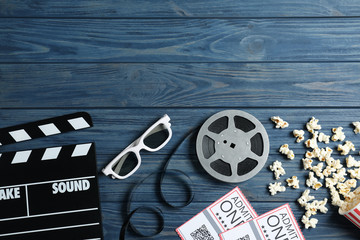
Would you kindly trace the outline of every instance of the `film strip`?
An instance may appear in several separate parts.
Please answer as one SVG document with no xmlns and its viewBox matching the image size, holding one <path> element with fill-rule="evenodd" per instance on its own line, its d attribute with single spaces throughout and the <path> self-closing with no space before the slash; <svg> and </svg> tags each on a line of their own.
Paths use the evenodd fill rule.
<svg viewBox="0 0 360 240">
<path fill-rule="evenodd" d="M 103 239 L 96 167 L 95 142 L 79 144 L 0 153 L 0 239 L 23 239 L 27 240 L 38 239 Z M 2 129 L 0 138 L 3 145 L 87 128 L 92 126 L 91 117 L 86 113 L 77 113 Z"/>
</svg>

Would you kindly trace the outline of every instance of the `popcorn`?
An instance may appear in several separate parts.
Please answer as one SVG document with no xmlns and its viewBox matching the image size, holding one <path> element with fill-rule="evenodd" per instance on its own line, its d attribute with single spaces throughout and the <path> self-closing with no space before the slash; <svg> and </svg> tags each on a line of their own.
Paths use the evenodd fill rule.
<svg viewBox="0 0 360 240">
<path fill-rule="evenodd" d="M 307 228 L 311 227 L 315 228 L 318 221 L 318 220 L 314 218 L 310 220 L 310 217 L 317 214 L 317 211 L 320 211 L 322 213 L 326 213 L 328 212 L 328 208 L 326 206 L 328 200 L 329 199 L 325 198 L 321 201 L 314 200 L 314 201 L 310 203 L 308 202 L 312 200 L 316 197 L 309 195 L 310 191 L 308 189 L 303 192 L 301 197 L 297 200 L 301 206 L 305 208 L 306 211 L 302 218 L 302 222 L 304 223 L 306 229 Z"/>
<path fill-rule="evenodd" d="M 326 213 L 328 212 L 328 207 L 327 209 L 326 205 L 328 201 L 327 197 L 326 199 L 325 197 L 322 201 L 318 201 L 317 204 L 317 208 L 320 212 L 325 214 Z"/>
<path fill-rule="evenodd" d="M 284 169 L 283 167 L 282 169 L 282 163 L 276 160 L 273 164 L 269 166 L 270 170 L 274 172 L 275 179 L 279 179 L 281 175 L 287 174 L 286 173 Z"/>
<path fill-rule="evenodd" d="M 356 121 L 358 122 L 352 122 L 352 123 L 354 126 L 355 127 L 354 132 L 356 134 L 360 133 L 360 122 Z"/>
<path fill-rule="evenodd" d="M 314 177 L 314 172 L 309 172 L 309 177 L 306 181 L 306 185 L 309 187 L 311 187 L 315 190 L 317 190 L 321 187 L 323 186 L 321 182 L 320 183 L 316 177 Z"/>
<path fill-rule="evenodd" d="M 278 193 L 278 192 L 282 192 L 286 191 L 286 187 L 281 185 L 283 184 L 280 182 L 276 182 L 274 183 L 270 183 L 268 187 L 271 194 L 272 195 L 274 195 Z"/>
<path fill-rule="evenodd" d="M 324 176 L 322 172 L 323 167 L 323 163 L 319 163 L 318 165 L 312 167 L 312 171 L 318 176 L 316 177 L 320 177 L 322 180 L 324 177 Z"/>
<path fill-rule="evenodd" d="M 314 150 L 310 152 L 311 151 L 306 151 L 305 155 L 307 159 L 308 158 L 310 159 L 316 157 L 314 152 L 315 150 L 314 148 Z"/>
<path fill-rule="evenodd" d="M 345 135 L 342 130 L 344 129 L 341 127 L 337 127 L 339 128 L 332 128 L 332 132 L 334 133 L 332 137 L 331 138 L 332 141 L 343 141 L 345 139 Z"/>
<path fill-rule="evenodd" d="M 350 193 L 351 189 L 346 187 L 345 188 L 341 188 L 339 189 L 339 193 L 344 196 L 346 196 Z"/>
<path fill-rule="evenodd" d="M 343 166 L 338 158 L 338 160 L 335 160 L 335 159 L 331 157 L 325 160 L 328 166 L 329 166 L 336 169 L 341 169 Z"/>
<path fill-rule="evenodd" d="M 318 148 L 317 140 L 318 136 L 318 132 L 316 131 L 317 132 L 313 132 L 313 136 L 312 138 L 305 141 L 305 143 L 306 147 L 311 148 L 313 149 Z"/>
<path fill-rule="evenodd" d="M 325 161 L 330 158 L 333 151 L 331 148 L 327 147 L 325 149 L 323 148 L 319 149 L 321 148 L 315 147 L 311 152 L 309 151 L 306 152 L 305 156 L 308 158 L 315 158 L 315 157 L 319 159 L 319 161 Z"/>
<path fill-rule="evenodd" d="M 318 124 L 318 121 L 320 120 L 316 119 L 314 118 L 316 117 L 312 117 L 310 121 L 306 124 L 307 130 L 312 133 L 314 133 L 314 130 L 319 130 L 321 129 L 321 125 Z"/>
<path fill-rule="evenodd" d="M 356 194 L 353 192 L 349 192 L 348 194 L 344 196 L 345 200 L 344 199 L 343 205 L 347 203 L 344 202 L 349 201 L 353 199 L 356 198 Z"/>
<path fill-rule="evenodd" d="M 316 182 L 312 184 L 312 188 L 315 190 L 317 190 L 323 186 L 323 184 L 321 182 L 317 181 Z"/>
<path fill-rule="evenodd" d="M 327 177 L 326 179 L 325 177 L 325 185 L 328 189 L 329 188 L 336 185 L 338 183 L 338 179 L 332 177 L 331 179 L 331 177 Z"/>
<path fill-rule="evenodd" d="M 350 210 L 360 203 L 360 197 L 353 197 L 355 198 L 348 200 L 350 201 L 344 201 L 342 205 L 340 207 L 344 213 L 345 212 L 346 212 Z"/>
<path fill-rule="evenodd" d="M 332 166 L 326 166 L 326 167 L 323 171 L 323 173 L 322 171 L 323 176 L 328 177 L 334 172 L 336 171 L 336 169 L 331 167 Z"/>
<path fill-rule="evenodd" d="M 303 158 L 302 160 L 303 162 L 304 170 L 308 170 L 307 169 L 311 170 L 312 168 L 312 166 L 313 160 L 309 158 Z"/>
<path fill-rule="evenodd" d="M 297 177 L 295 176 L 294 176 L 291 178 L 286 179 L 287 182 L 289 187 L 291 187 L 291 185 L 294 189 L 298 189 L 299 187 L 299 181 Z"/>
<path fill-rule="evenodd" d="M 331 148 L 327 147 L 325 148 L 327 149 L 321 148 L 320 151 L 315 151 L 316 156 L 319 160 L 320 161 L 325 161 L 330 158 L 333 151 Z"/>
<path fill-rule="evenodd" d="M 330 139 L 330 136 L 328 135 L 323 134 L 325 133 L 320 132 L 318 137 L 318 141 L 321 142 L 325 142 L 323 143 L 328 144 Z"/>
<path fill-rule="evenodd" d="M 346 159 L 346 163 L 348 168 L 353 167 L 360 167 L 360 161 L 356 161 L 350 154 Z"/>
<path fill-rule="evenodd" d="M 293 159 L 295 158 L 294 152 L 291 150 L 289 148 L 288 144 L 284 144 L 280 147 L 279 152 L 287 156 L 287 158 L 292 160 Z"/>
<path fill-rule="evenodd" d="M 338 189 L 342 189 L 349 188 L 351 187 L 347 186 L 347 183 L 346 185 L 344 181 L 343 183 L 337 183 L 336 188 Z"/>
<path fill-rule="evenodd" d="M 357 188 L 354 192 L 352 192 L 351 196 L 353 197 L 349 198 L 346 198 L 344 202 L 340 207 L 343 212 L 346 212 L 350 210 L 356 206 L 356 205 L 360 203 L 360 188 Z"/>
<path fill-rule="evenodd" d="M 322 201 L 314 200 L 313 202 L 305 204 L 305 210 L 307 210 L 307 213 L 304 214 L 309 217 L 312 215 L 316 215 L 318 210 L 322 213 L 326 213 L 328 212 L 328 208 L 325 206 L 327 203 L 328 199 L 326 198 L 325 197 Z"/>
<path fill-rule="evenodd" d="M 325 160 L 328 167 L 329 166 L 335 168 L 334 166 L 336 165 L 336 160 L 332 157 L 329 158 Z M 341 164 L 340 161 L 339 159 L 339 164 Z"/>
<path fill-rule="evenodd" d="M 321 149 L 317 147 L 310 152 L 311 151 L 307 151 L 305 155 L 307 159 L 308 158 L 315 158 L 315 157 L 319 159 L 319 161 L 325 161 L 330 158 L 333 151 L 331 148 L 327 147 L 325 148 L 327 149 L 321 148 Z"/>
<path fill-rule="evenodd" d="M 305 211 L 306 209 L 305 216 L 310 217 L 313 215 L 316 215 L 317 213 L 317 209 L 315 205 L 314 204 L 314 203 L 316 200 L 315 201 L 311 203 L 307 203 L 305 206 Z"/>
<path fill-rule="evenodd" d="M 297 200 L 302 207 L 305 207 L 306 203 L 307 203 L 312 200 L 316 198 L 313 196 L 308 195 L 310 194 L 310 190 L 308 189 L 307 189 L 301 194 L 303 195 L 299 198 Z"/>
<path fill-rule="evenodd" d="M 352 198 L 353 193 L 351 193 L 351 188 L 355 188 L 357 184 L 357 181 L 354 179 L 349 179 L 342 183 L 338 183 L 336 187 L 338 190 L 339 188 L 339 193 L 343 195 L 346 198 Z"/>
<path fill-rule="evenodd" d="M 304 141 L 305 146 L 312 151 L 306 151 L 305 156 L 302 160 L 304 170 L 311 170 L 306 181 L 307 186 L 317 190 L 324 185 L 328 188 L 331 196 L 331 204 L 347 211 L 353 208 L 360 203 L 360 187 L 354 191 L 351 190 L 357 186 L 357 179 L 360 180 L 360 161 L 355 160 L 353 156 L 350 155 L 346 157 L 346 168 L 356 167 L 353 169 L 346 170 L 339 159 L 335 159 L 331 156 L 334 150 L 329 147 L 323 148 L 319 148 L 318 143 L 322 143 L 329 144 L 330 140 L 335 141 L 344 141 L 346 137 L 342 127 L 332 128 L 332 135 L 330 136 L 318 131 L 322 128 L 318 120 L 313 117 L 306 124 L 307 130 L 312 133 L 312 137 Z M 302 220 L 306 228 L 313 227 L 314 229 L 319 221 L 315 218 L 311 218 L 319 212 L 323 213 L 327 213 L 328 209 L 326 205 L 329 199 L 325 198 L 321 201 L 315 200 L 315 196 L 310 196 L 310 190 L 307 188 L 297 200 L 305 210 Z M 348 155 L 351 151 L 355 151 L 355 145 L 350 141 L 346 141 L 336 147 L 341 155 Z M 276 179 L 285 174 L 285 171 L 282 167 L 280 162 L 276 160 L 269 168 L 273 171 Z M 271 196 L 286 190 L 285 186 L 281 186 L 281 182 L 269 183 L 268 187 Z M 295 159 L 294 152 L 290 150 L 288 144 L 284 144 L 280 147 L 279 152 L 285 155 L 290 159 Z M 286 179 L 287 186 L 295 189 L 299 188 L 299 181 L 296 175 Z M 272 117 L 271 120 L 276 124 L 276 128 L 280 128 L 289 127 L 288 123 L 284 121 L 279 117 Z M 291 132 L 297 140 L 294 140 L 298 143 L 304 140 L 305 131 L 296 129 Z M 360 121 L 358 122 L 353 122 L 355 135 L 360 133 Z M 316 157 L 321 162 L 314 166 L 312 165 Z M 348 173 L 351 179 L 346 178 Z M 318 181 L 325 178 L 324 182 Z"/>
<path fill-rule="evenodd" d="M 357 199 L 355 198 L 357 197 L 355 193 L 350 191 L 349 193 L 345 194 L 343 194 L 344 198 L 344 200 L 341 206 L 345 204 L 347 204 L 344 202 L 349 201 L 353 199 Z"/>
<path fill-rule="evenodd" d="M 354 168 L 356 169 L 351 169 L 347 171 L 350 173 L 350 177 L 354 179 L 359 179 L 360 181 L 360 168 Z"/>
<path fill-rule="evenodd" d="M 337 189 L 333 186 L 331 186 L 330 188 L 329 186 L 330 192 L 330 193 L 332 200 L 332 205 L 337 206 L 339 207 L 343 205 L 344 202 L 345 201 L 341 200 L 340 195 L 336 190 Z"/>
<path fill-rule="evenodd" d="M 341 155 L 345 155 L 349 154 L 350 150 L 355 151 L 355 149 L 354 144 L 350 141 L 345 141 L 344 145 L 339 144 L 337 150 L 340 151 L 341 151 Z"/>
<path fill-rule="evenodd" d="M 307 217 L 311 217 L 312 215 L 316 215 L 317 213 L 316 209 L 312 208 L 311 208 L 307 210 L 306 209 L 305 216 Z M 310 205 L 309 203 L 308 205 Z"/>
<path fill-rule="evenodd" d="M 288 122 L 285 121 L 278 116 L 273 116 L 272 118 L 271 116 L 271 120 L 277 125 L 274 127 L 279 128 L 285 128 L 289 126 Z"/>
<path fill-rule="evenodd" d="M 348 179 L 344 184 L 349 187 L 351 188 L 355 188 L 357 184 L 357 181 L 354 179 Z"/>
<path fill-rule="evenodd" d="M 347 179 L 345 178 L 346 174 L 346 170 L 345 168 L 341 168 L 339 169 L 338 169 L 336 173 L 333 173 L 333 178 L 334 178 L 339 182 L 343 182 Z"/>
<path fill-rule="evenodd" d="M 318 219 L 314 218 L 310 219 L 310 218 L 305 216 L 304 214 L 302 218 L 302 223 L 304 224 L 306 229 L 310 228 L 308 227 L 315 228 L 316 228 L 316 224 L 318 223 Z"/>
<path fill-rule="evenodd" d="M 306 133 L 302 130 L 293 130 L 293 133 L 294 137 L 298 138 L 296 139 L 296 143 L 297 141 L 298 143 L 304 140 L 304 133 Z"/>
<path fill-rule="evenodd" d="M 344 196 L 346 196 L 351 190 L 350 186 L 349 188 L 345 183 L 338 183 L 336 186 L 336 188 L 340 191 L 338 192 Z"/>
</svg>

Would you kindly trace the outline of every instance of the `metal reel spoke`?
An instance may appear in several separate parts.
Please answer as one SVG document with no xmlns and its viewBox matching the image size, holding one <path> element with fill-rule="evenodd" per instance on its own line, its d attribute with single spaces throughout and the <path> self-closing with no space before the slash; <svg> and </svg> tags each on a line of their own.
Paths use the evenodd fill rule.
<svg viewBox="0 0 360 240">
<path fill-rule="evenodd" d="M 260 131 L 258 127 L 256 127 L 256 128 L 246 133 L 247 138 L 251 139 L 253 137 L 258 133 L 260 132 L 258 131 Z"/>
<path fill-rule="evenodd" d="M 216 143 L 220 141 L 220 134 L 218 134 L 208 131 L 205 135 L 212 139 Z"/>
</svg>

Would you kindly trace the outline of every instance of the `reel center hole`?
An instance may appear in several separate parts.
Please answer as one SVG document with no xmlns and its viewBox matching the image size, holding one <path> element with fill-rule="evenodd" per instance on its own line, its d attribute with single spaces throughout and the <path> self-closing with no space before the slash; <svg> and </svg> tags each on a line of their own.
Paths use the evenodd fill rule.
<svg viewBox="0 0 360 240">
<path fill-rule="evenodd" d="M 232 143 L 231 142 L 230 146 L 233 150 L 236 146 L 236 144 Z M 226 144 L 227 144 L 227 140 L 224 140 L 223 143 Z"/>
</svg>

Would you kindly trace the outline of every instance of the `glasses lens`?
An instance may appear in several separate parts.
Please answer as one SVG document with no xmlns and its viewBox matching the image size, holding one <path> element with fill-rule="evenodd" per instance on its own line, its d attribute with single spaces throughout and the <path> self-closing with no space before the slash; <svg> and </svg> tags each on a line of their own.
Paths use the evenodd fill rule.
<svg viewBox="0 0 360 240">
<path fill-rule="evenodd" d="M 128 152 L 123 156 L 112 166 L 112 170 L 118 175 L 123 177 L 130 173 L 133 169 L 135 169 L 139 162 L 139 161 L 135 153 L 131 152 Z"/>
<path fill-rule="evenodd" d="M 144 144 L 148 147 L 152 149 L 155 149 L 162 145 L 168 138 L 170 134 L 169 131 L 164 124 L 161 124 L 157 126 L 150 132 L 145 136 L 144 140 Z"/>
</svg>

